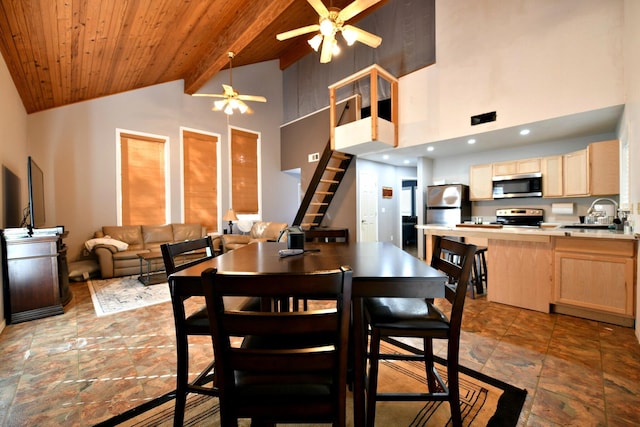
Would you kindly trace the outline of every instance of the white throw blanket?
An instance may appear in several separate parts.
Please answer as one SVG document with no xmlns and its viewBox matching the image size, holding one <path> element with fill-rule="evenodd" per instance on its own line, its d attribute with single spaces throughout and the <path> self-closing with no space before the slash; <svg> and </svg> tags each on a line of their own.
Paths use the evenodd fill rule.
<svg viewBox="0 0 640 427">
<path fill-rule="evenodd" d="M 128 243 L 124 242 L 108 237 L 110 236 L 106 236 L 102 238 L 97 238 L 91 239 L 85 242 L 85 246 L 88 251 L 92 251 L 95 246 L 100 244 L 105 245 L 111 245 L 117 248 L 118 251 L 125 251 L 128 247 Z"/>
</svg>

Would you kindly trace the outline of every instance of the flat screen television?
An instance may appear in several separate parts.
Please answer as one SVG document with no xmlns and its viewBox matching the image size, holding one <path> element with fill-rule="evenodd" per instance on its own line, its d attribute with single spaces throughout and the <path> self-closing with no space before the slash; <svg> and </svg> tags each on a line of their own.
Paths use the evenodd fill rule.
<svg viewBox="0 0 640 427">
<path fill-rule="evenodd" d="M 29 210 L 30 228 L 44 227 L 46 222 L 45 209 L 44 174 L 40 168 L 30 155 L 28 158 L 28 182 Z"/>
</svg>

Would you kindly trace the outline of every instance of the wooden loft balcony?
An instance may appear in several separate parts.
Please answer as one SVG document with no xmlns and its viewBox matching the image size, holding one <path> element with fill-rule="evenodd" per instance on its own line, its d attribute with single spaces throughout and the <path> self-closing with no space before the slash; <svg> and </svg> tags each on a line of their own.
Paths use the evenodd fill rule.
<svg viewBox="0 0 640 427">
<path fill-rule="evenodd" d="M 358 155 L 367 154 L 397 147 L 398 143 L 398 80 L 392 75 L 376 64 L 372 65 L 334 84 L 329 86 L 330 108 L 330 133 L 332 150 Z M 362 79 L 369 79 L 370 101 L 371 113 L 369 117 L 338 126 L 337 122 L 336 93 L 338 89 L 354 83 Z M 379 86 L 381 81 L 390 85 L 391 120 L 380 117 L 378 107 L 380 91 Z"/>
</svg>

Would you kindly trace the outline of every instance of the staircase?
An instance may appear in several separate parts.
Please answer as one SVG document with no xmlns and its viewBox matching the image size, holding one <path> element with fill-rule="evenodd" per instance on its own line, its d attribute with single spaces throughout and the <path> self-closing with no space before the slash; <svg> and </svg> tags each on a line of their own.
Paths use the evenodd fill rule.
<svg viewBox="0 0 640 427">
<path fill-rule="evenodd" d="M 292 225 L 296 225 L 300 226 L 305 230 L 309 230 L 320 226 L 328 208 L 348 168 L 353 157 L 352 155 L 332 150 L 331 147 L 331 141 L 329 141 L 320 159 Z"/>
</svg>

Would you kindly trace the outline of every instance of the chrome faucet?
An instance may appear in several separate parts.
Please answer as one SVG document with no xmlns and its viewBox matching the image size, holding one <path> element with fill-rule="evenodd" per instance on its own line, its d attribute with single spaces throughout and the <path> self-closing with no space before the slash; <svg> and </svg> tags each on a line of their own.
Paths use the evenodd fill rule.
<svg viewBox="0 0 640 427">
<path fill-rule="evenodd" d="M 592 214 L 593 214 L 595 210 L 594 206 L 600 202 L 606 201 L 609 202 L 613 205 L 615 209 L 615 214 L 614 214 L 617 218 L 618 214 L 618 204 L 615 200 L 608 198 L 599 198 L 595 200 L 594 200 L 591 205 L 587 210 L 587 214 L 593 216 Z"/>
</svg>

